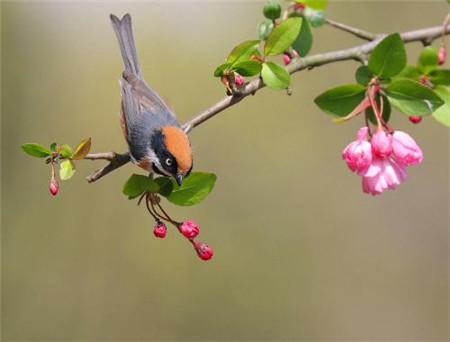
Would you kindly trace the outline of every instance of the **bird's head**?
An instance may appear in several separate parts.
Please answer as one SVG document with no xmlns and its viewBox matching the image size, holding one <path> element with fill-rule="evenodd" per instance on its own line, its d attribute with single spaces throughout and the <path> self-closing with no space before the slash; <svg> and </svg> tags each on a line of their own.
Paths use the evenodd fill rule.
<svg viewBox="0 0 450 342">
<path fill-rule="evenodd" d="M 192 152 L 190 143 L 187 136 L 182 129 L 176 126 L 167 125 L 156 131 L 151 140 L 151 147 L 155 155 L 152 161 L 152 167 L 155 172 L 162 175 L 174 177 L 178 184 L 181 186 L 183 179 L 188 176 L 192 169 L 193 165 Z"/>
</svg>

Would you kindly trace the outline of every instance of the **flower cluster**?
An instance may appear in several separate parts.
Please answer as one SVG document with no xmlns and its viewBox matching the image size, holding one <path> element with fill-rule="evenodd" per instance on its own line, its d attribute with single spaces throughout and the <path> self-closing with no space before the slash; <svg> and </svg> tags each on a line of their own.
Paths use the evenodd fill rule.
<svg viewBox="0 0 450 342">
<path fill-rule="evenodd" d="M 406 167 L 421 163 L 423 159 L 423 154 L 421 149 L 415 141 L 407 133 L 400 131 L 396 131 L 388 133 L 378 127 L 369 141 L 368 138 L 369 127 L 363 127 L 358 130 L 357 140 L 347 145 L 342 154 L 342 158 L 346 160 L 347 164 L 351 171 L 355 172 L 362 177 L 362 185 L 364 193 L 369 193 L 373 195 L 378 195 L 389 189 L 394 189 L 400 184 L 406 180 L 408 176 Z"/>
</svg>

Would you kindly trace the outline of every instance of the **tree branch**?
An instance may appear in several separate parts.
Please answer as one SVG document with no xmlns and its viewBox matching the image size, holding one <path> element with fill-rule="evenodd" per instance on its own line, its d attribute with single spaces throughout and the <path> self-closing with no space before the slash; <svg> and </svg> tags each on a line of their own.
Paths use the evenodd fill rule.
<svg viewBox="0 0 450 342">
<path fill-rule="evenodd" d="M 354 34 L 361 38 L 369 40 L 369 36 L 371 41 L 367 43 L 347 49 L 312 55 L 302 58 L 297 57 L 292 59 L 290 63 L 287 67 L 288 72 L 292 74 L 305 69 L 311 69 L 323 65 L 340 61 L 350 60 L 365 61 L 367 56 L 386 35 L 377 35 L 329 20 L 328 23 L 333 26 Z M 192 129 L 242 100 L 250 95 L 254 95 L 257 91 L 266 86 L 260 77 L 259 78 L 245 84 L 234 94 L 226 97 L 199 113 L 181 127 L 188 134 Z M 131 160 L 129 153 L 119 154 L 112 152 L 89 154 L 84 159 L 96 160 L 101 159 L 110 161 L 110 163 L 87 177 L 89 183 L 94 182 L 105 175 L 129 162 Z M 408 43 L 418 41 L 427 42 L 431 42 L 441 35 L 450 33 L 450 25 L 447 25 L 444 30 L 442 26 L 438 26 L 400 33 L 403 42 Z"/>
<path fill-rule="evenodd" d="M 345 24 L 329 19 L 325 19 L 325 22 L 331 26 L 332 26 L 339 29 L 354 35 L 360 38 L 370 41 L 374 40 L 380 37 L 382 35 L 372 33 L 361 29 L 355 28 Z"/>
</svg>

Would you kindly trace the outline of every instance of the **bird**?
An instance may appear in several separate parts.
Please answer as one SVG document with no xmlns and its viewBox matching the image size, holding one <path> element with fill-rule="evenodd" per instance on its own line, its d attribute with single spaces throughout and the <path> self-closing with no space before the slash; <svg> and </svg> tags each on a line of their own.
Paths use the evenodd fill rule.
<svg viewBox="0 0 450 342">
<path fill-rule="evenodd" d="M 144 170 L 164 176 L 173 177 L 180 187 L 183 180 L 189 175 L 193 167 L 192 147 L 189 140 L 173 112 L 158 95 L 158 94 L 149 87 L 143 76 L 136 50 L 133 34 L 131 16 L 127 13 L 121 19 L 110 13 L 110 19 L 118 40 L 124 66 L 124 70 L 120 82 L 122 96 L 120 121 L 122 130 L 128 145 L 132 162 Z"/>
</svg>

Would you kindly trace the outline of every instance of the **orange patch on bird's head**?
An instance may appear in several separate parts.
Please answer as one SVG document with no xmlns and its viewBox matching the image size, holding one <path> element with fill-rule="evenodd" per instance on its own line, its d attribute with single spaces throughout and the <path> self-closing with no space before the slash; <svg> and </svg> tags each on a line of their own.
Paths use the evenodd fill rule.
<svg viewBox="0 0 450 342">
<path fill-rule="evenodd" d="M 173 155 L 177 162 L 178 170 L 181 174 L 185 174 L 191 169 L 192 165 L 192 155 L 191 146 L 186 134 L 185 134 L 183 130 L 178 127 L 174 126 L 163 126 L 161 130 L 164 136 L 164 140 L 167 151 Z"/>
</svg>

